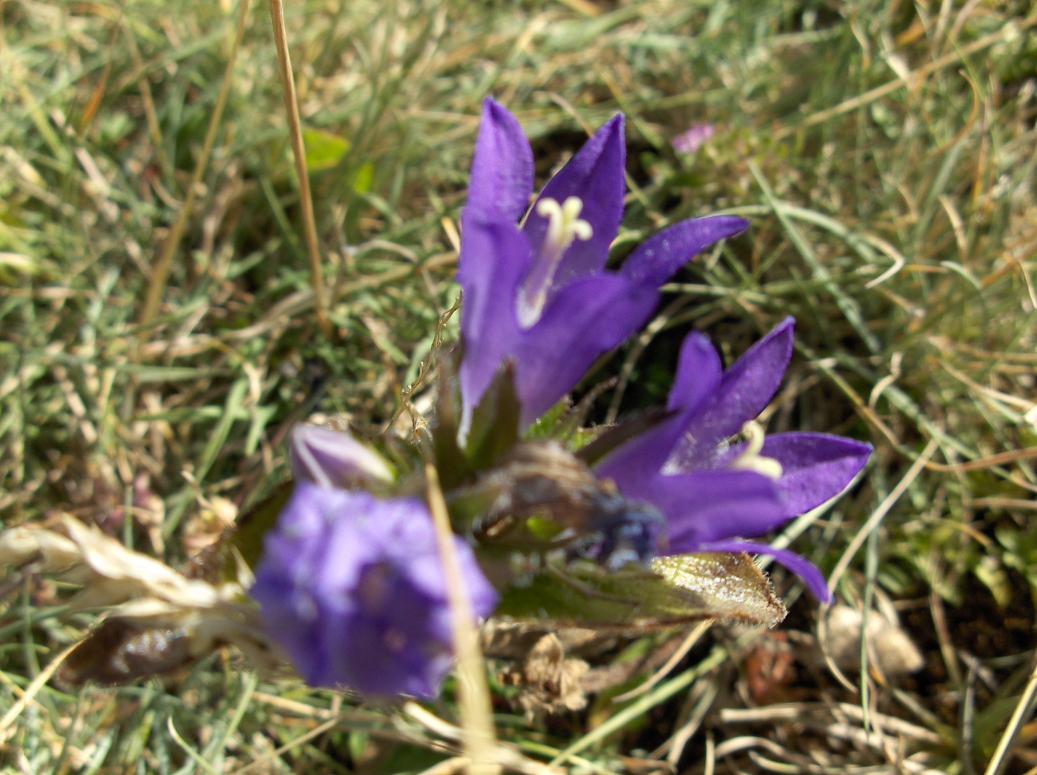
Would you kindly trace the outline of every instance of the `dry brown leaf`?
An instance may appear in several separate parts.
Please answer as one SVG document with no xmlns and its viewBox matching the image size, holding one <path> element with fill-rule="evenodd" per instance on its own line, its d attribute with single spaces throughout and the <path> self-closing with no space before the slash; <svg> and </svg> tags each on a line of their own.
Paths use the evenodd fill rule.
<svg viewBox="0 0 1037 775">
<path fill-rule="evenodd" d="M 86 636 L 70 656 L 70 666 L 62 674 L 67 683 L 81 683 L 88 680 L 113 683 L 168 671 L 208 654 L 224 645 L 236 645 L 256 668 L 271 669 L 280 661 L 261 626 L 258 610 L 244 592 L 247 580 L 216 585 L 186 577 L 159 560 L 130 550 L 114 539 L 68 515 L 59 515 L 56 528 L 39 525 L 24 525 L 0 532 L 0 565 L 17 567 L 35 563 L 34 571 L 59 575 L 82 586 L 72 601 L 72 609 L 101 608 L 107 619 Z"/>
</svg>

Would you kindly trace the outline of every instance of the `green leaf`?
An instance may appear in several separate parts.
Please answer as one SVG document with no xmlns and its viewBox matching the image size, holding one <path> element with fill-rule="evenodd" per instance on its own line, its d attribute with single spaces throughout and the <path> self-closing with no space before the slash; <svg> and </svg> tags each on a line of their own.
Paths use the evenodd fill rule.
<svg viewBox="0 0 1037 775">
<path fill-rule="evenodd" d="M 370 734 L 365 731 L 357 731 L 348 732 L 347 744 L 350 755 L 353 761 L 363 761 L 367 756 L 368 751 L 370 747 Z"/>
<path fill-rule="evenodd" d="M 305 149 L 305 160 L 307 170 L 314 172 L 332 169 L 340 163 L 350 148 L 350 143 L 346 139 L 322 130 L 310 129 L 304 129 L 303 134 Z"/>
<path fill-rule="evenodd" d="M 355 192 L 362 194 L 370 192 L 373 186 L 375 169 L 373 163 L 367 162 L 359 167 L 353 176 L 352 183 L 352 187 Z"/>
<path fill-rule="evenodd" d="M 973 734 L 975 742 L 975 748 L 974 752 L 976 763 L 989 759 L 993 754 L 1001 737 L 1019 702 L 1019 696 L 1010 696 L 995 698 L 983 709 L 976 716 L 973 728 Z"/>
<path fill-rule="evenodd" d="M 783 605 L 775 596 L 770 583 L 747 554 L 704 554 L 660 558 L 653 561 L 650 571 L 632 567 L 611 574 L 589 566 L 539 574 L 527 585 L 512 587 L 505 592 L 496 614 L 522 619 L 550 620 L 553 624 L 622 630 L 667 627 L 709 618 L 738 621 L 770 627 L 780 622 L 787 613 Z"/>
<path fill-rule="evenodd" d="M 230 545 L 235 548 L 250 568 L 255 568 L 262 554 L 264 541 L 266 533 L 274 528 L 281 512 L 287 504 L 292 494 L 293 482 L 289 480 L 281 484 L 252 507 L 242 513 L 237 522 L 230 540 Z M 229 578 L 236 578 L 237 574 L 236 558 L 229 550 L 224 557 L 224 577 Z"/>
<path fill-rule="evenodd" d="M 519 441 L 519 425 L 521 408 L 514 385 L 514 369 L 510 363 L 501 370 L 474 410 L 466 446 L 467 458 L 476 470 L 489 468 L 501 459 Z"/>
<path fill-rule="evenodd" d="M 991 555 L 984 555 L 979 560 L 973 570 L 975 575 L 987 588 L 991 593 L 999 607 L 1004 608 L 1010 604 L 1014 590 L 1012 582 L 998 558 Z"/>
</svg>

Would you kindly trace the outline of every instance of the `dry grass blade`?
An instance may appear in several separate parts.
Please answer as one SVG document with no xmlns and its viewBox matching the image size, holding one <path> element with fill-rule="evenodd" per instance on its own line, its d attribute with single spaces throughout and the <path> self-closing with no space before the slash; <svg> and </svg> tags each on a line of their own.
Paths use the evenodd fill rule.
<svg viewBox="0 0 1037 775">
<path fill-rule="evenodd" d="M 5 733 L 11 725 L 21 714 L 45 685 L 49 681 L 78 644 L 74 644 L 61 652 L 36 676 L 23 693 L 0 720 L 0 739 L 3 739 Z"/>
<path fill-rule="evenodd" d="M 416 703 L 408 701 L 403 708 L 403 713 L 438 737 L 452 741 L 464 743 L 469 734 L 468 730 L 456 726 L 436 716 Z M 489 750 L 496 765 L 524 775 L 559 775 L 559 770 L 531 760 L 523 756 L 509 747 L 493 745 Z M 470 773 L 479 764 L 468 755 L 462 757 L 455 757 L 450 760 L 452 766 L 459 764 Z"/>
<path fill-rule="evenodd" d="M 906 79 L 898 78 L 843 102 L 831 108 L 812 114 L 798 125 L 781 130 L 776 134 L 780 139 L 800 129 L 824 123 L 838 116 L 851 112 L 874 102 L 902 88 L 914 88 L 935 72 L 959 63 L 966 57 L 1000 43 L 1004 43 L 1017 37 L 1033 26 L 1037 24 L 1037 17 L 1030 17 L 981 38 L 951 53 L 938 58 L 915 71 Z"/>
<path fill-rule="evenodd" d="M 1024 725 L 1031 716 L 1037 704 L 1037 661 L 1035 661 L 1033 670 L 1008 723 L 989 762 L 984 775 L 999 775 L 1009 763 L 1012 747 Z"/>
<path fill-rule="evenodd" d="M 327 313 L 322 264 L 305 152 L 300 115 L 284 17 L 283 0 L 270 0 L 270 11 L 283 91 L 284 104 L 289 125 L 289 130 L 298 179 L 303 227 L 310 265 L 310 276 L 314 299 L 314 310 L 317 323 L 326 338 L 331 339 L 333 332 Z"/>
<path fill-rule="evenodd" d="M 663 666 L 658 669 L 650 678 L 636 688 L 613 697 L 612 701 L 616 703 L 626 701 L 642 695 L 649 691 L 668 675 L 684 658 L 714 624 L 714 620 L 706 620 L 695 625 Z"/>
<path fill-rule="evenodd" d="M 195 202 L 210 159 L 233 83 L 233 71 L 244 34 L 251 0 L 239 0 L 238 18 L 220 89 L 211 115 L 201 150 L 176 219 L 162 247 L 153 269 L 139 319 L 141 330 L 139 336 L 143 339 L 147 333 L 147 328 L 156 316 L 162 301 L 174 260 L 190 219 L 193 214 Z"/>
<path fill-rule="evenodd" d="M 852 560 L 873 530 L 875 530 L 899 498 L 904 494 L 926 465 L 938 446 L 934 438 L 928 444 L 897 485 L 874 511 L 864 526 L 858 531 L 829 576 L 829 583 L 834 589 Z"/>
</svg>

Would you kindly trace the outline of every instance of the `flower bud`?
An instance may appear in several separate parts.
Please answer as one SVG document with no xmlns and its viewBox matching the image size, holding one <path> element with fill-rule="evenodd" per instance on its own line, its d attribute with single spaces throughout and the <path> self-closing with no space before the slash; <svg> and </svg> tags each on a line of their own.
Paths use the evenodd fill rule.
<svg viewBox="0 0 1037 775">
<path fill-rule="evenodd" d="M 390 482 L 393 477 L 389 466 L 382 457 L 346 433 L 322 427 L 301 425 L 292 430 L 290 453 L 292 470 L 296 480 L 312 482 L 326 488 L 352 489 L 380 482 Z"/>
</svg>

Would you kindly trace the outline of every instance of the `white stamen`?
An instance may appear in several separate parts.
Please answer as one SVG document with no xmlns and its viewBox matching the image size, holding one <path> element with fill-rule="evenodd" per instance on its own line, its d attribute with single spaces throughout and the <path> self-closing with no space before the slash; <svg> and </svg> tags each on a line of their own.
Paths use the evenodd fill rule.
<svg viewBox="0 0 1037 775">
<path fill-rule="evenodd" d="M 731 464 L 731 468 L 739 470 L 747 470 L 756 472 L 774 480 L 779 480 L 783 473 L 782 465 L 778 460 L 760 455 L 764 444 L 765 435 L 762 427 L 754 421 L 750 421 L 742 428 L 742 433 L 746 440 L 746 446 L 744 450 Z"/>
<path fill-rule="evenodd" d="M 564 252 L 576 239 L 583 240 L 589 240 L 593 233 L 591 225 L 586 221 L 579 218 L 583 205 L 582 201 L 576 197 L 568 197 L 561 205 L 554 199 L 542 199 L 537 206 L 537 214 L 549 220 L 547 234 L 545 240 L 545 246 L 556 246 Z"/>
<path fill-rule="evenodd" d="M 525 328 L 529 328 L 539 320 L 555 275 L 565 253 L 576 240 L 587 241 L 593 236 L 593 229 L 590 223 L 579 217 L 583 207 L 582 201 L 577 197 L 569 197 L 561 204 L 552 199 L 541 199 L 536 206 L 536 213 L 546 219 L 548 223 L 540 254 L 520 292 L 517 309 L 520 324 Z"/>
</svg>

